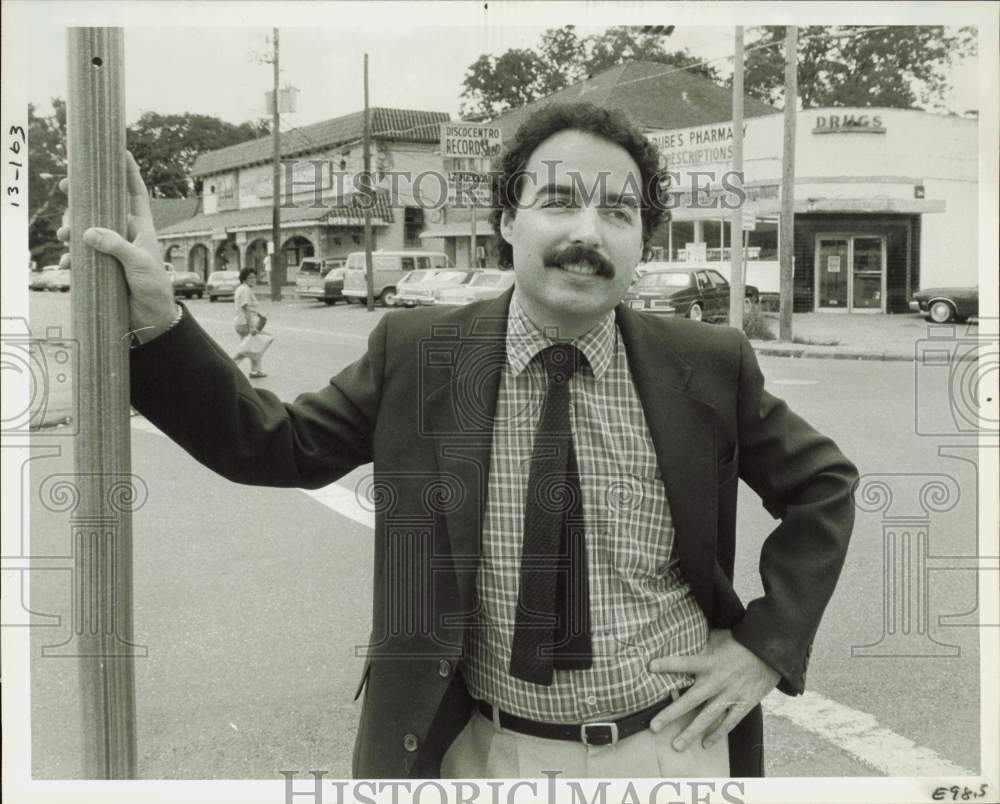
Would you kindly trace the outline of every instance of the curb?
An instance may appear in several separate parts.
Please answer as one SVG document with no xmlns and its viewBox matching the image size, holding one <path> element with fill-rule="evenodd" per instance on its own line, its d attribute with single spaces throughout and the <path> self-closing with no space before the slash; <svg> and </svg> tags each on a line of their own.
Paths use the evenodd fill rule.
<svg viewBox="0 0 1000 804">
<path fill-rule="evenodd" d="M 915 356 L 901 353 L 883 352 L 873 352 L 844 349 L 836 351 L 821 351 L 806 347 L 784 346 L 769 347 L 758 341 L 751 341 L 757 355 L 793 358 L 833 359 L 867 361 L 888 361 L 913 362 Z"/>
</svg>

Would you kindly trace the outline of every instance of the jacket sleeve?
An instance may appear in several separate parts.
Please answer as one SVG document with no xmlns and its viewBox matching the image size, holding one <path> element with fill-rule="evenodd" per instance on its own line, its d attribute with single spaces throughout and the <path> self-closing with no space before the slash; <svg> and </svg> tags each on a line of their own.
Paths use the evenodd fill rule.
<svg viewBox="0 0 1000 804">
<path fill-rule="evenodd" d="M 327 386 L 314 393 L 301 394 L 290 404 L 281 402 L 272 392 L 254 388 L 236 364 L 186 311 L 180 322 L 162 335 L 130 352 L 130 386 L 132 403 L 148 420 L 204 465 L 233 482 L 269 486 L 318 488 L 332 482 L 357 466 L 372 461 L 372 442 L 382 383 L 386 326 L 384 319 L 371 333 L 367 354 L 332 378 Z"/>
<path fill-rule="evenodd" d="M 742 620 L 733 629 L 733 637 L 782 675 L 777 688 L 789 694 L 802 694 L 811 645 L 824 610 L 831 597 L 843 565 L 854 520 L 854 494 L 859 472 L 830 439 L 820 434 L 764 389 L 764 379 L 749 341 L 741 335 L 740 386 L 738 408 L 740 477 L 760 496 L 767 511 L 782 521 L 763 542 L 759 563 L 764 595 L 749 602 Z"/>
</svg>

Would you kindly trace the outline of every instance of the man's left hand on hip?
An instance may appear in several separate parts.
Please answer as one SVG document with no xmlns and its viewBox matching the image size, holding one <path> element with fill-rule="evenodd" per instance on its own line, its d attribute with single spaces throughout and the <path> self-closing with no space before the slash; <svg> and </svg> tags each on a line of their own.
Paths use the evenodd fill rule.
<svg viewBox="0 0 1000 804">
<path fill-rule="evenodd" d="M 661 657 L 650 662 L 650 671 L 693 674 L 697 680 L 683 695 L 658 714 L 649 725 L 657 733 L 667 724 L 700 706 L 701 710 L 691 723 L 672 742 L 674 749 L 682 752 L 693 740 L 701 738 L 704 747 L 709 747 L 726 735 L 775 687 L 781 675 L 733 638 L 730 630 L 711 630 L 705 649 L 697 655 Z"/>
</svg>

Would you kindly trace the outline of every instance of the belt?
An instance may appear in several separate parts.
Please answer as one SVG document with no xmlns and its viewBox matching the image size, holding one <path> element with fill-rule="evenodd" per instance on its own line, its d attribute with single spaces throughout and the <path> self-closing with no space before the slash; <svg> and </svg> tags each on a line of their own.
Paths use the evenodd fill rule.
<svg viewBox="0 0 1000 804">
<path fill-rule="evenodd" d="M 674 690 L 668 698 L 640 711 L 613 721 L 592 722 L 573 724 L 559 724 L 536 721 L 505 712 L 482 700 L 475 701 L 477 707 L 484 716 L 502 728 L 537 737 L 582 743 L 586 745 L 599 746 L 610 745 L 648 728 L 654 716 L 682 695 L 686 689 Z"/>
</svg>

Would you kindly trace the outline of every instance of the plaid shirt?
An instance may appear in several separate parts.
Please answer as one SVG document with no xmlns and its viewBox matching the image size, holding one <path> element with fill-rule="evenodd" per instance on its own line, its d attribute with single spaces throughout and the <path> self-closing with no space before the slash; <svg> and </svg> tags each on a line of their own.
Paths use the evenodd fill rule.
<svg viewBox="0 0 1000 804">
<path fill-rule="evenodd" d="M 548 385 L 538 353 L 554 342 L 534 326 L 521 310 L 515 294 L 510 306 L 506 344 L 507 363 L 502 375 L 493 432 L 489 487 L 477 584 L 479 625 L 468 629 L 463 673 L 471 694 L 511 713 L 545 722 L 583 722 L 642 710 L 691 682 L 689 676 L 648 672 L 648 661 L 661 655 L 699 653 L 707 640 L 707 622 L 681 574 L 674 550 L 674 530 L 652 441 L 630 373 L 627 356 L 611 313 L 596 327 L 573 342 L 587 359 L 570 381 L 570 413 L 583 494 L 593 637 L 594 666 L 586 670 L 555 670 L 552 687 L 538 686 L 511 676 L 509 670 L 518 589 L 524 506 L 534 436 Z"/>
</svg>

